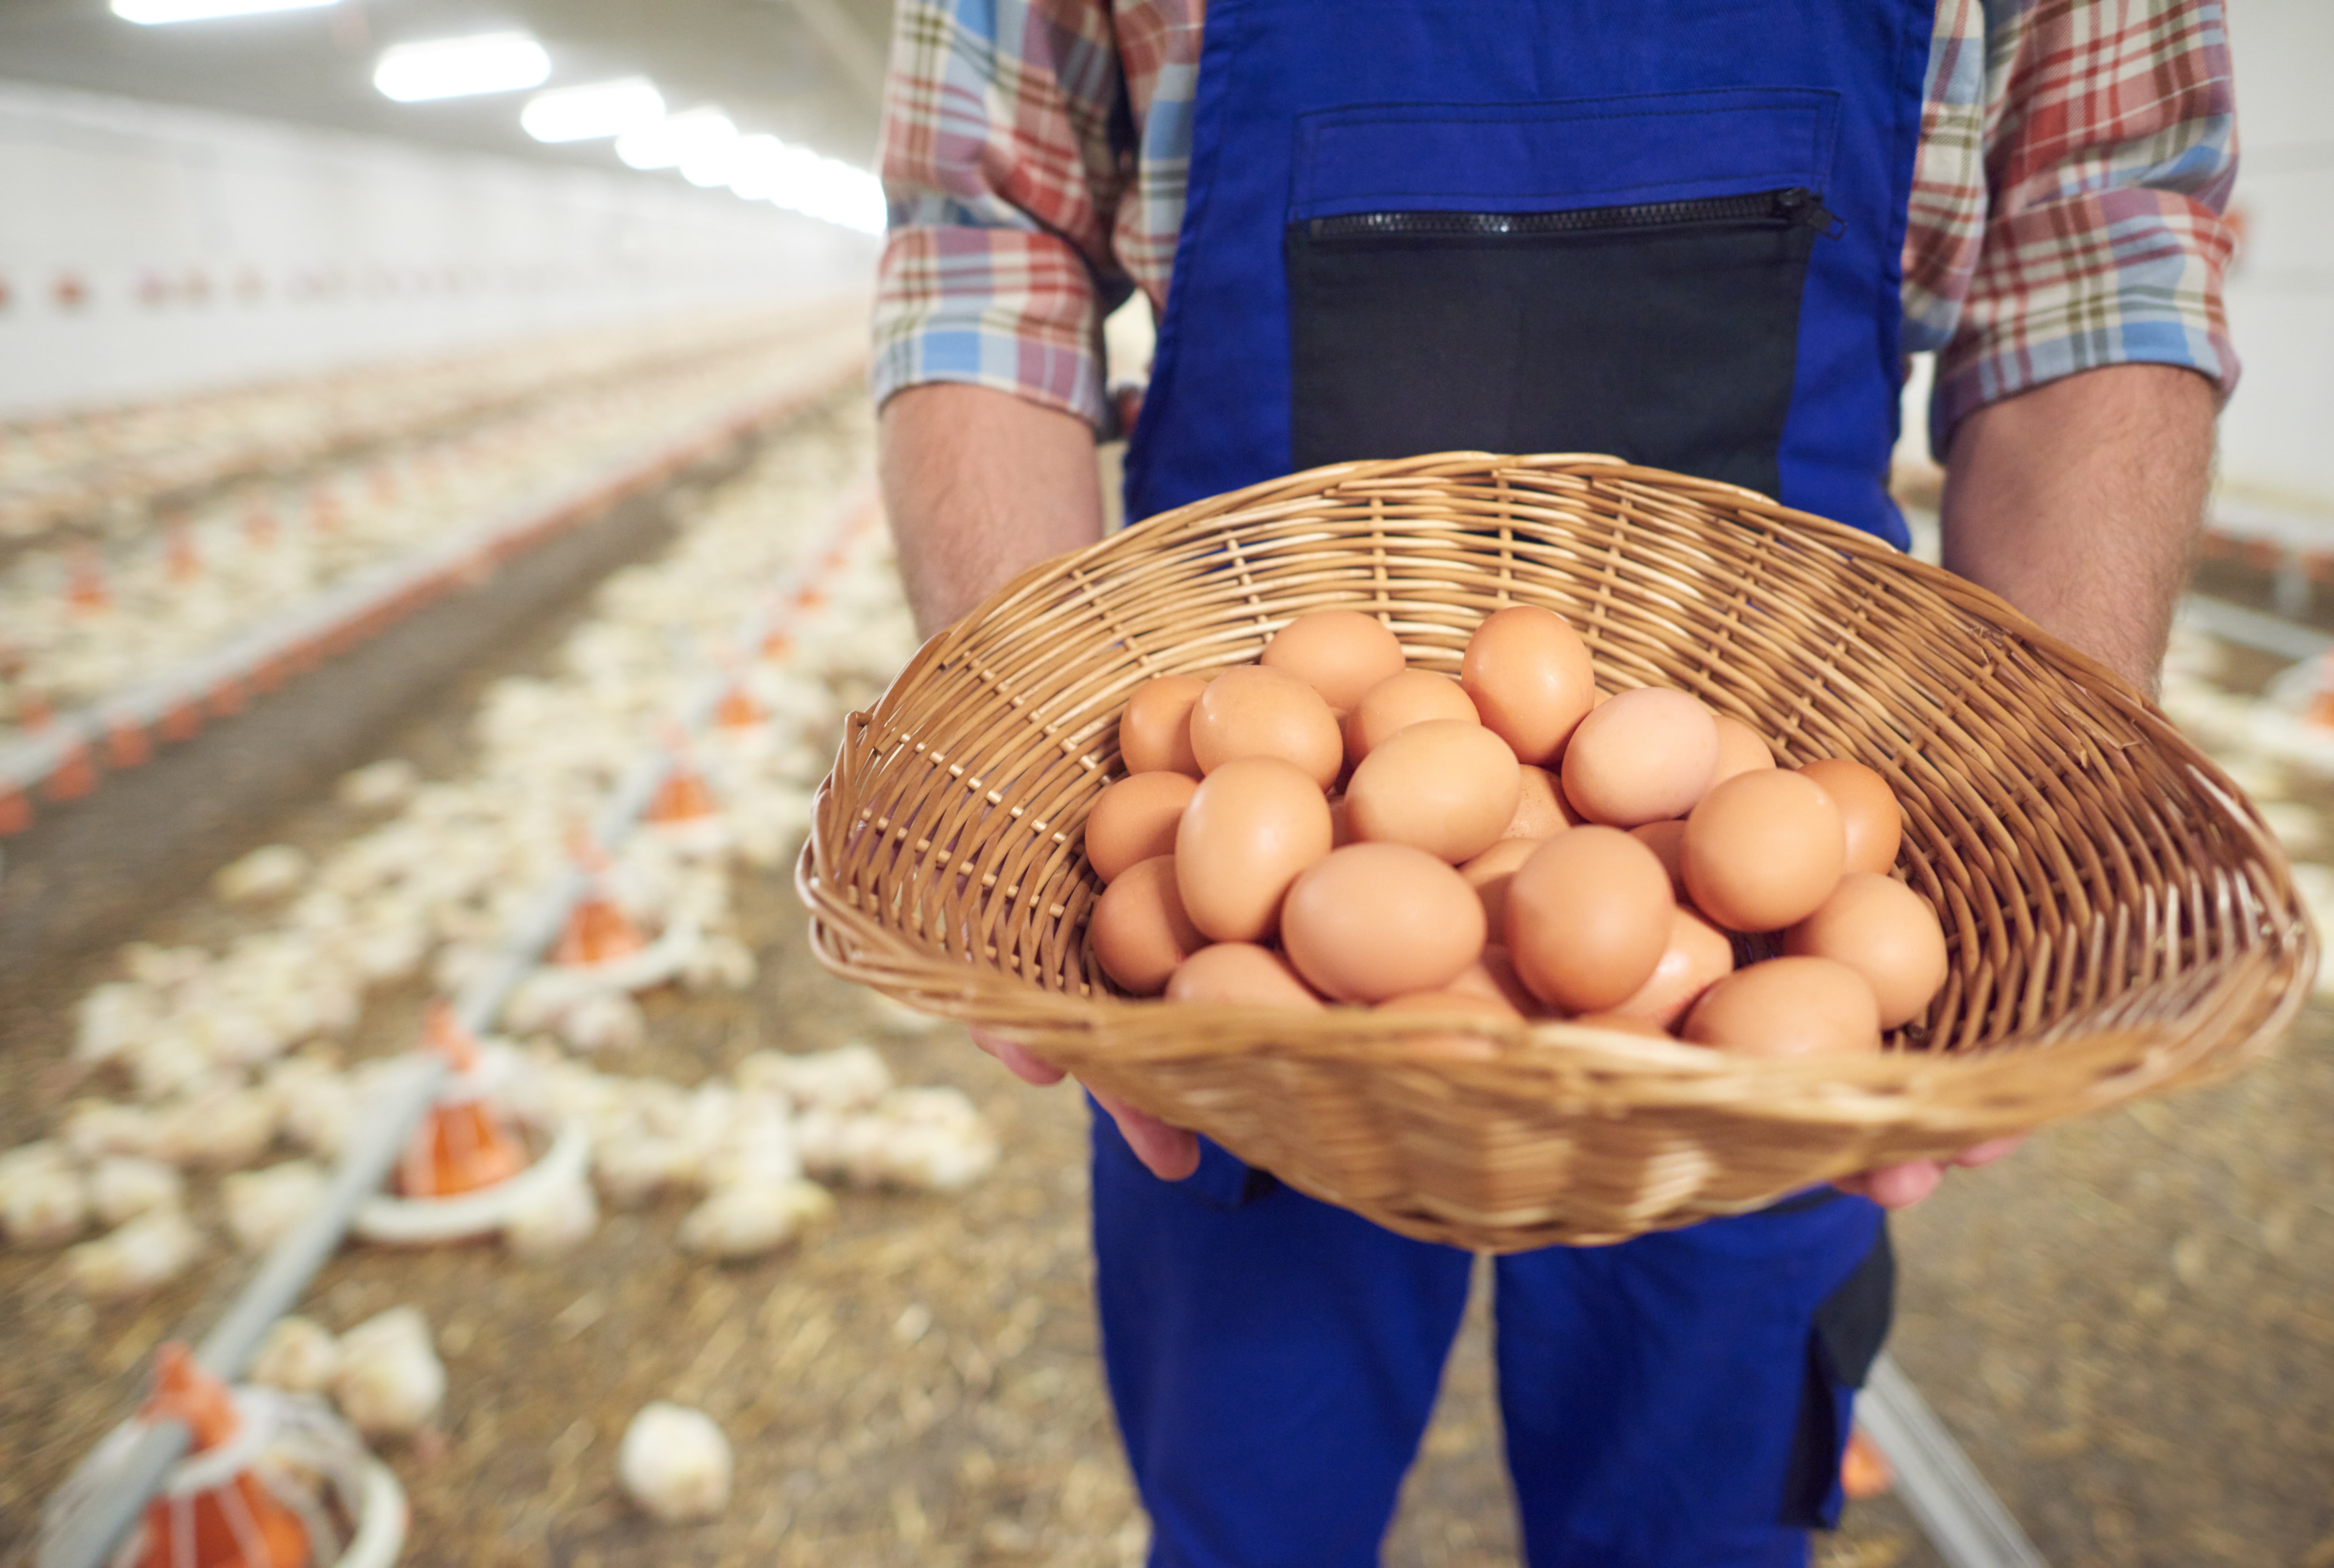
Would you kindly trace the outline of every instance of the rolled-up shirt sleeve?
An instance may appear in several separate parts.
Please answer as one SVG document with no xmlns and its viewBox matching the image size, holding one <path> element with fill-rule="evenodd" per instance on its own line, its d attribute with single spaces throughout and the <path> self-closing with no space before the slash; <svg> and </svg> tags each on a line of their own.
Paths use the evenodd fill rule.
<svg viewBox="0 0 2334 1568">
<path fill-rule="evenodd" d="M 1131 126 L 1108 9 L 1097 0 L 902 0 L 897 10 L 879 160 L 891 215 L 877 280 L 872 375 L 876 402 L 918 383 L 959 382 L 987 386 L 1080 416 L 1100 431 L 1109 430 L 1100 320 L 1131 288 L 1109 250 L 1116 208 L 1132 174 Z"/>
<path fill-rule="evenodd" d="M 1975 264 L 1941 354 L 1931 412 L 1933 447 L 1942 454 L 1958 420 L 1977 408 L 2078 371 L 2117 363 L 2155 362 L 2192 368 L 2231 391 L 2240 369 L 2228 336 L 2222 286 L 2233 240 L 2223 216 L 2236 171 L 2234 109 L 2224 15 L 2221 5 L 2193 0 L 2125 0 L 2117 5 L 2034 0 L 1988 6 L 1984 218 Z"/>
</svg>

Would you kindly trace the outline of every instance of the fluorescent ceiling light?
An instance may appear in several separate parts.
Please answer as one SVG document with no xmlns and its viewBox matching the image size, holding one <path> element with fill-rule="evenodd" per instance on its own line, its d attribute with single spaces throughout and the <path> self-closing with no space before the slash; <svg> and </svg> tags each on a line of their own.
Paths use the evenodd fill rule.
<svg viewBox="0 0 2334 1568">
<path fill-rule="evenodd" d="M 614 149 L 620 159 L 635 169 L 654 169 L 680 167 L 693 159 L 701 159 L 738 139 L 738 132 L 728 116 L 716 106 L 693 109 L 626 131 L 617 139 Z"/>
<path fill-rule="evenodd" d="M 886 207 L 880 181 L 867 171 L 766 135 L 742 138 L 730 151 L 728 188 L 743 198 L 770 202 L 784 208 L 871 234 L 881 234 L 886 225 Z"/>
<path fill-rule="evenodd" d="M 373 77 L 374 86 L 386 96 L 400 102 L 423 101 L 517 90 L 539 85 L 550 75 L 550 61 L 541 43 L 525 32 L 506 32 L 394 45 L 380 56 Z"/>
<path fill-rule="evenodd" d="M 527 102 L 521 115 L 521 126 L 533 139 L 545 143 L 560 143 L 616 136 L 664 117 L 663 99 L 652 82 L 643 77 L 551 90 L 537 94 Z"/>
<path fill-rule="evenodd" d="M 111 0 L 111 9 L 117 17 L 142 25 L 158 25 L 234 16 L 323 8 L 336 4 L 338 0 Z"/>
</svg>

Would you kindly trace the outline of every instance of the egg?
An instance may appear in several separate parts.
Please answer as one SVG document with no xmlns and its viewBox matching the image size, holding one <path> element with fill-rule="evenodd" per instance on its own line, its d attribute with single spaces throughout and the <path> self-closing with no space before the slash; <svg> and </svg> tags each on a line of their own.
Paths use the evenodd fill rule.
<svg viewBox="0 0 2334 1568">
<path fill-rule="evenodd" d="M 1408 993 L 1442 989 L 1476 961 L 1483 950 L 1487 932 L 1480 900 L 1456 871 L 1439 858 L 1407 844 L 1365 842 L 1336 851 L 1300 875 L 1289 890 L 1282 920 L 1283 945 L 1294 967 L 1316 990 L 1338 1000 L 1376 1002 Z"/>
<path fill-rule="evenodd" d="M 1506 838 L 1498 841 L 1478 855 L 1461 864 L 1461 874 L 1475 890 L 1484 908 L 1490 931 L 1503 931 L 1508 889 L 1513 874 L 1537 848 L 1538 839 Z"/>
<path fill-rule="evenodd" d="M 1298 874 L 1331 852 L 1334 831 L 1328 803 L 1312 779 L 1289 763 L 1274 757 L 1249 757 L 1220 765 L 1198 786 L 1179 826 L 1174 858 L 1176 884 L 1191 921 L 1207 938 L 1217 941 L 1260 941 L 1278 929 L 1281 902 Z"/>
<path fill-rule="evenodd" d="M 1157 995 L 1183 958 L 1204 945 L 1205 938 L 1189 919 L 1177 890 L 1176 860 L 1172 856 L 1161 856 L 1135 863 L 1111 883 L 1095 904 L 1087 932 L 1096 961 L 1122 987 L 1138 996 Z"/>
<path fill-rule="evenodd" d="M 1664 1029 L 1646 1019 L 1615 1012 L 1594 1012 L 1577 1015 L 1567 1021 L 1573 1026 L 1664 1040 L 1673 1038 Z"/>
<path fill-rule="evenodd" d="M 1456 681 L 1445 675 L 1421 669 L 1404 669 L 1370 688 L 1345 718 L 1345 726 L 1347 760 L 1356 765 L 1384 739 L 1410 725 L 1432 719 L 1453 719 L 1473 724 L 1480 722 L 1475 707 Z"/>
<path fill-rule="evenodd" d="M 1674 899 L 1683 902 L 1688 899 L 1683 878 L 1683 849 L 1686 823 L 1678 820 L 1666 820 L 1629 829 L 1630 835 L 1654 851 L 1670 879 Z"/>
<path fill-rule="evenodd" d="M 1515 812 L 1521 790 L 1519 765 L 1506 743 L 1485 726 L 1461 720 L 1436 719 L 1415 724 L 1387 737 L 1356 767 L 1345 792 L 1353 831 L 1364 842 L 1411 844 L 1452 863 L 1472 858 L 1494 843 Z"/>
<path fill-rule="evenodd" d="M 1712 714 L 1719 742 L 1718 760 L 1711 783 L 1711 787 L 1740 774 L 1777 767 L 1773 753 L 1763 738 L 1748 725 L 1725 714 Z"/>
<path fill-rule="evenodd" d="M 1283 958 L 1268 948 L 1249 943 L 1229 942 L 1211 945 L 1192 954 L 1177 968 L 1166 986 L 1167 999 L 1176 1002 L 1286 1008 L 1305 1011 L 1320 1011 L 1324 1004 L 1298 977 Z"/>
<path fill-rule="evenodd" d="M 1683 878 L 1693 903 L 1713 921 L 1731 929 L 1750 932 L 1779 929 L 1811 914 L 1831 894 L 1843 871 L 1847 843 L 1839 810 L 1821 787 L 1795 773 L 1774 770 L 1741 774 L 1709 793 L 1687 819 L 1682 854 Z"/>
<path fill-rule="evenodd" d="M 1134 774 L 1105 786 L 1090 809 L 1085 829 L 1085 847 L 1089 862 L 1106 884 L 1136 861 L 1173 852 L 1177 826 L 1198 784 L 1191 776 L 1170 770 Z"/>
<path fill-rule="evenodd" d="M 1191 745 L 1202 774 L 1210 774 L 1230 761 L 1251 757 L 1278 757 L 1302 771 L 1320 791 L 1327 788 L 1343 770 L 1344 741 L 1341 727 L 1328 705 L 1313 688 L 1278 670 L 1245 665 L 1227 671 L 1209 683 L 1191 711 Z"/>
<path fill-rule="evenodd" d="M 1504 931 L 1519 977 L 1539 998 L 1572 1012 L 1607 1010 L 1629 997 L 1652 976 L 1669 942 L 1673 908 L 1666 875 L 1654 851 L 1617 829 L 1588 824 L 1544 840 L 1509 880 Z"/>
<path fill-rule="evenodd" d="M 1652 976 L 1635 993 L 1610 1009 L 1611 1013 L 1642 1018 L 1667 1029 L 1673 1027 L 1702 993 L 1734 969 L 1733 947 L 1727 936 L 1688 909 L 1673 909 L 1669 940 Z"/>
<path fill-rule="evenodd" d="M 1857 970 L 1873 988 L 1883 1029 L 1894 1029 L 1916 1018 L 1945 983 L 1950 955 L 1934 907 L 1910 888 L 1883 874 L 1850 871 L 1816 911 L 1790 928 L 1783 938 L 1786 954 L 1833 958 Z"/>
<path fill-rule="evenodd" d="M 1856 970 L 1833 959 L 1791 955 L 1749 966 L 1712 986 L 1689 1013 L 1682 1035 L 1689 1042 L 1761 1057 L 1876 1052 L 1880 1046 L 1879 1012 L 1871 987 Z"/>
<path fill-rule="evenodd" d="M 1903 811 L 1886 780 L 1876 771 L 1848 759 L 1833 758 L 1808 763 L 1796 771 L 1821 786 L 1838 807 L 1847 834 L 1847 871 L 1884 874 L 1894 866 L 1900 849 L 1903 832 Z"/>
<path fill-rule="evenodd" d="M 1516 1023 L 1521 1015 L 1502 1000 L 1468 992 L 1444 990 L 1410 994 L 1388 999 L 1377 1005 L 1374 1011 L 1384 1014 L 1429 1014 L 1478 1017 L 1500 1024 Z M 1499 1055 L 1499 1044 L 1480 1034 L 1439 1031 L 1411 1035 L 1403 1040 L 1404 1052 L 1413 1056 L 1452 1060 L 1490 1060 Z"/>
<path fill-rule="evenodd" d="M 1444 989 L 1486 996 L 1500 1001 L 1523 1017 L 1544 1016 L 1546 1006 L 1525 986 L 1516 974 L 1511 957 L 1505 945 L 1495 941 L 1487 945 L 1481 956 Z M 1490 928 L 1492 937 L 1500 935 L 1500 926 Z"/>
<path fill-rule="evenodd" d="M 1268 640 L 1259 657 L 1261 664 L 1301 681 L 1314 688 L 1332 708 L 1354 710 L 1367 691 L 1405 668 L 1405 655 L 1394 634 L 1373 616 L 1349 609 L 1307 612 L 1292 620 Z"/>
<path fill-rule="evenodd" d="M 1587 646 L 1562 616 L 1536 606 L 1509 606 L 1486 618 L 1472 634 L 1461 659 L 1461 685 L 1477 707 L 1482 723 L 1508 743 L 1520 761 L 1540 766 L 1556 761 L 1595 700 L 1593 665 Z"/>
<path fill-rule="evenodd" d="M 1519 792 L 1517 808 L 1501 833 L 1501 838 L 1536 840 L 1550 836 L 1580 820 L 1565 802 L 1558 778 L 1544 768 L 1524 764 L 1519 771 Z"/>
<path fill-rule="evenodd" d="M 1119 722 L 1118 736 L 1121 757 L 1130 774 L 1162 771 L 1183 773 L 1196 778 L 1201 771 L 1192 751 L 1190 736 L 1191 712 L 1209 682 L 1197 676 L 1179 675 L 1155 678 L 1136 687 Z"/>
<path fill-rule="evenodd" d="M 1686 813 L 1707 791 L 1718 761 L 1718 736 L 1713 717 L 1704 705 L 1686 692 L 1662 688 L 1645 688 L 1620 693 L 1583 718 L 1566 750 L 1561 765 L 1562 788 L 1573 806 L 1588 821 L 1625 828 Z"/>
</svg>

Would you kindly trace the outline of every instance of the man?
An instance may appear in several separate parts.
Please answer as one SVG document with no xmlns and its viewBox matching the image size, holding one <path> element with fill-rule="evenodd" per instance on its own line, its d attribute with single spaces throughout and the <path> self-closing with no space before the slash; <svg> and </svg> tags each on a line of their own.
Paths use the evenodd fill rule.
<svg viewBox="0 0 2334 1568">
<path fill-rule="evenodd" d="M 1032 563 L 1095 539 L 1103 515 L 1092 443 L 1111 427 L 1098 352 L 1100 314 L 1138 286 L 1161 315 L 1160 350 L 1127 459 L 1130 517 L 1325 461 L 1443 449 L 1595 450 L 1738 482 L 1904 544 L 1884 483 L 1905 351 L 1939 351 L 1933 444 L 1945 457 L 1944 559 L 2138 687 L 2151 686 L 2203 506 L 2216 404 L 2236 378 L 2218 300 L 2234 139 L 2227 54 L 2218 4 L 2092 0 L 902 0 L 883 148 L 893 212 L 876 318 L 883 481 L 911 601 L 929 632 Z M 1334 1568 L 1373 1562 L 1464 1301 L 1469 1262 L 1302 1198 L 1186 1133 L 1115 1105 L 1094 1134 L 1097 1286 L 1112 1393 L 1162 1566 Z M 1925 1197 L 1943 1172 L 1926 1161 L 1673 1234 L 1500 1260 L 1502 1413 L 1531 1563 L 1691 1568 L 1804 1563 L 1807 1528 L 1832 1522 L 1849 1401 L 1885 1327 L 1890 1271 L 1879 1211 Z M 1035 1082 L 1059 1075 L 1001 1045 L 1008 1065 Z"/>
</svg>

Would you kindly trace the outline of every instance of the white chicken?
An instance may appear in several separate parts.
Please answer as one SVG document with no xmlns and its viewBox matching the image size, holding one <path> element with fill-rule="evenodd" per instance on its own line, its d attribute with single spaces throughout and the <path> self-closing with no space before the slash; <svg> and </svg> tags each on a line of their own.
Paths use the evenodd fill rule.
<svg viewBox="0 0 2334 1568">
<path fill-rule="evenodd" d="M 204 1237 L 178 1207 L 166 1207 L 147 1211 L 99 1238 L 71 1248 L 64 1256 L 70 1281 L 85 1294 L 102 1299 L 114 1299 L 148 1294 L 179 1275 L 201 1255 Z"/>
<path fill-rule="evenodd" d="M 305 1317 L 291 1313 L 272 1323 L 255 1354 L 247 1374 L 250 1382 L 294 1393 L 321 1395 L 328 1390 L 337 1375 L 340 1364 L 340 1342 L 326 1328 Z"/>
<path fill-rule="evenodd" d="M 101 1225 L 116 1226 L 151 1209 L 182 1204 L 185 1184 L 178 1170 L 164 1161 L 129 1155 L 110 1155 L 98 1159 L 88 1176 L 91 1204 Z"/>
<path fill-rule="evenodd" d="M 416 1307 L 400 1304 L 352 1327 L 342 1336 L 331 1390 L 344 1417 L 366 1437 L 409 1437 L 427 1425 L 443 1402 L 447 1373 L 432 1345 L 427 1321 Z"/>
<path fill-rule="evenodd" d="M 329 1184 L 324 1169 L 307 1159 L 292 1159 L 258 1170 L 230 1174 L 220 1182 L 220 1194 L 228 1227 L 244 1252 L 256 1255 L 267 1251 L 316 1207 Z"/>
<path fill-rule="evenodd" d="M 742 1179 L 718 1187 L 682 1220 L 679 1241 L 685 1250 L 723 1259 L 735 1259 L 759 1255 L 794 1240 L 803 1230 L 834 1214 L 835 1201 L 824 1187 L 804 1178 L 770 1180 Z"/>
<path fill-rule="evenodd" d="M 656 1400 L 642 1408 L 629 1424 L 618 1450 L 618 1475 L 625 1492 L 637 1505 L 661 1522 L 679 1523 L 718 1516 L 728 1504 L 735 1465 L 730 1446 L 718 1426 L 702 1410 Z"/>
</svg>

